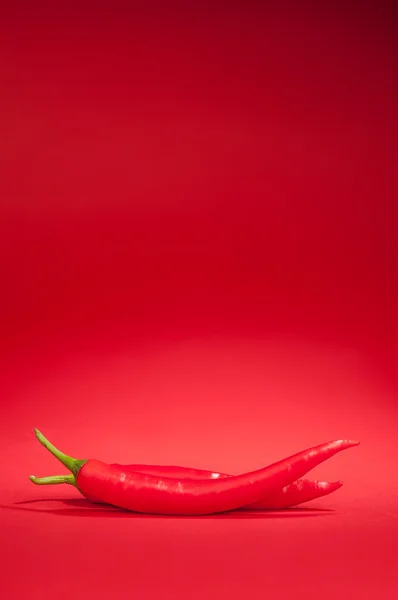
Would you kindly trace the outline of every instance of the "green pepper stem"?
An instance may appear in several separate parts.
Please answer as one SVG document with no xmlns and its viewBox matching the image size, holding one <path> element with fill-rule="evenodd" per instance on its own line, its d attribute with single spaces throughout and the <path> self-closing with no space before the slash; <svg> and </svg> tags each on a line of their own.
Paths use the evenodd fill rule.
<svg viewBox="0 0 398 600">
<path fill-rule="evenodd" d="M 76 486 L 74 474 L 68 474 L 66 475 L 61 475 L 45 477 L 40 478 L 33 475 L 29 477 L 32 482 L 37 485 L 47 485 L 66 484 L 70 484 Z"/>
<path fill-rule="evenodd" d="M 41 432 L 34 428 L 34 430 L 36 437 L 41 444 L 52 454 L 68 469 L 72 472 L 76 478 L 81 467 L 85 464 L 86 460 L 79 460 L 66 455 L 60 451 L 52 444 L 45 437 Z"/>
</svg>

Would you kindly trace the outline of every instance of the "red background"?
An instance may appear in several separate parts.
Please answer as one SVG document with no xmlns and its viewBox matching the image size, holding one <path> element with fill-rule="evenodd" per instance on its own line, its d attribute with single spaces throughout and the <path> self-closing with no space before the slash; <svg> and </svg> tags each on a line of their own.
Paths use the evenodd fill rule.
<svg viewBox="0 0 398 600">
<path fill-rule="evenodd" d="M 384 2 L 363 4 L 360 12 L 339 7 L 329 11 L 302 2 L 300 11 L 284 4 L 225 3 L 178 4 L 147 2 L 145 8 L 100 2 L 96 9 L 26 8 L 0 9 L 0 61 L 1 441 L 0 514 L 3 594 L 13 598 L 193 598 L 335 597 L 392 598 L 397 588 L 397 324 L 397 44 L 395 15 Z M 345 480 L 343 489 L 300 510 L 252 515 L 234 514 L 194 519 L 148 517 L 91 507 L 70 488 L 36 488 L 27 480 L 28 474 L 47 475 L 63 471 L 34 439 L 33 426 L 42 430 L 56 445 L 75 456 L 123 462 L 172 463 L 237 472 L 256 468 L 312 445 L 338 437 L 358 438 L 362 444 L 317 468 L 313 477 Z"/>
</svg>

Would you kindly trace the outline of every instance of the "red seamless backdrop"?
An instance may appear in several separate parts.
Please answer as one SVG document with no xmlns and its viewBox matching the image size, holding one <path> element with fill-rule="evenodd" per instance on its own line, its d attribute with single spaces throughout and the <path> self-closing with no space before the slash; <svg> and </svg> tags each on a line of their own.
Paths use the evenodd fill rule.
<svg viewBox="0 0 398 600">
<path fill-rule="evenodd" d="M 393 598 L 397 587 L 397 333 L 397 66 L 396 18 L 386 3 L 365 3 L 359 12 L 336 4 L 333 10 L 303 3 L 299 10 L 283 3 L 194 3 L 98 4 L 96 9 L 17 4 L 1 9 L 0 28 L 0 320 L 1 468 L 0 501 L 2 588 L 7 597 L 33 600 L 37 598 L 237 598 L 334 597 Z M 77 457 L 95 457 L 112 462 L 174 463 L 238 473 L 263 466 L 306 447 L 341 437 L 359 439 L 362 444 L 315 469 L 313 477 L 345 480 L 339 492 L 296 510 L 187 519 L 141 516 L 92 506 L 67 487 L 36 488 L 27 477 L 64 472 L 33 438 L 36 426 L 58 446 Z"/>
</svg>

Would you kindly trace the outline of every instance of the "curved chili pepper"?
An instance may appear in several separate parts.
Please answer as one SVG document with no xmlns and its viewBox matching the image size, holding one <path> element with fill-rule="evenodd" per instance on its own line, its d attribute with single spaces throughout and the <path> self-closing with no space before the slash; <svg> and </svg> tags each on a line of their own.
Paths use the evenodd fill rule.
<svg viewBox="0 0 398 600">
<path fill-rule="evenodd" d="M 290 484 L 318 465 L 342 450 L 358 445 L 358 441 L 340 440 L 330 442 L 305 450 L 264 468 L 241 475 L 211 480 L 182 480 L 136 472 L 130 472 L 126 469 L 109 465 L 95 459 L 83 460 L 74 459 L 60 452 L 39 432 L 35 430 L 36 436 L 40 442 L 74 474 L 77 486 L 85 496 L 96 498 L 103 502 L 136 512 L 156 514 L 179 515 L 201 515 L 227 511 L 258 502 L 267 495 Z"/>
<path fill-rule="evenodd" d="M 290 508 L 321 497 L 331 494 L 343 485 L 342 481 L 331 482 L 300 479 L 291 484 L 268 495 L 263 499 L 256 503 L 239 508 L 242 510 L 262 510 L 283 509 Z M 162 474 L 166 476 L 169 472 L 171 477 L 176 478 L 175 473 L 180 471 L 182 475 L 187 471 L 191 471 L 192 469 L 181 467 L 173 467 L 172 475 L 167 466 L 137 465 L 126 465 L 125 470 L 132 471 L 146 472 L 150 474 Z M 76 484 L 74 476 L 70 475 L 63 475 L 39 478 L 31 476 L 31 481 L 37 485 L 72 484 L 80 491 Z M 211 476 L 218 476 L 223 478 L 232 476 L 205 470 L 194 469 L 195 473 L 195 477 L 188 477 L 184 479 L 210 479 L 219 478 Z M 87 498 L 90 502 L 98 503 L 98 500 L 91 498 Z"/>
<path fill-rule="evenodd" d="M 298 479 L 292 483 L 267 495 L 259 501 L 246 506 L 242 506 L 241 509 L 250 510 L 260 510 L 289 508 L 322 497 L 331 493 L 342 487 L 343 483 L 342 481 L 331 482 L 302 479 Z M 111 465 L 123 469 L 129 472 L 138 472 L 150 475 L 163 477 L 180 478 L 187 480 L 215 480 L 225 478 L 233 477 L 233 475 L 223 473 L 215 471 L 186 467 L 165 465 L 166 466 L 136 464 L 126 465 L 126 466 L 115 463 Z"/>
<path fill-rule="evenodd" d="M 342 487 L 343 481 L 330 482 L 320 481 L 313 481 L 305 479 L 299 479 L 281 489 L 279 489 L 257 502 L 240 508 L 250 510 L 275 509 L 288 508 L 322 497 L 331 493 Z M 186 467 L 165 465 L 167 466 L 135 464 L 125 466 L 115 463 L 111 465 L 120 468 L 156 476 L 200 480 L 212 479 L 213 480 L 223 478 L 232 477 L 232 475 L 215 471 Z"/>
</svg>

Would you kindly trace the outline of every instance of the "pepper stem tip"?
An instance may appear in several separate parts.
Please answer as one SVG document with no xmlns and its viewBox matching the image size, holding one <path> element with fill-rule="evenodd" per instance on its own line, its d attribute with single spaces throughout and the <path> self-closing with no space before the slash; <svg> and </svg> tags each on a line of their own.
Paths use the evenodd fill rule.
<svg viewBox="0 0 398 600">
<path fill-rule="evenodd" d="M 87 460 L 79 460 L 71 457 L 65 454 L 56 448 L 38 429 L 34 428 L 34 432 L 39 442 L 68 469 L 72 472 L 76 477 L 80 469 Z"/>
<path fill-rule="evenodd" d="M 49 485 L 64 484 L 68 484 L 75 485 L 75 479 L 73 474 L 68 474 L 66 475 L 60 475 L 45 477 L 40 478 L 33 475 L 32 474 L 29 478 L 34 484 L 39 485 Z"/>
</svg>

